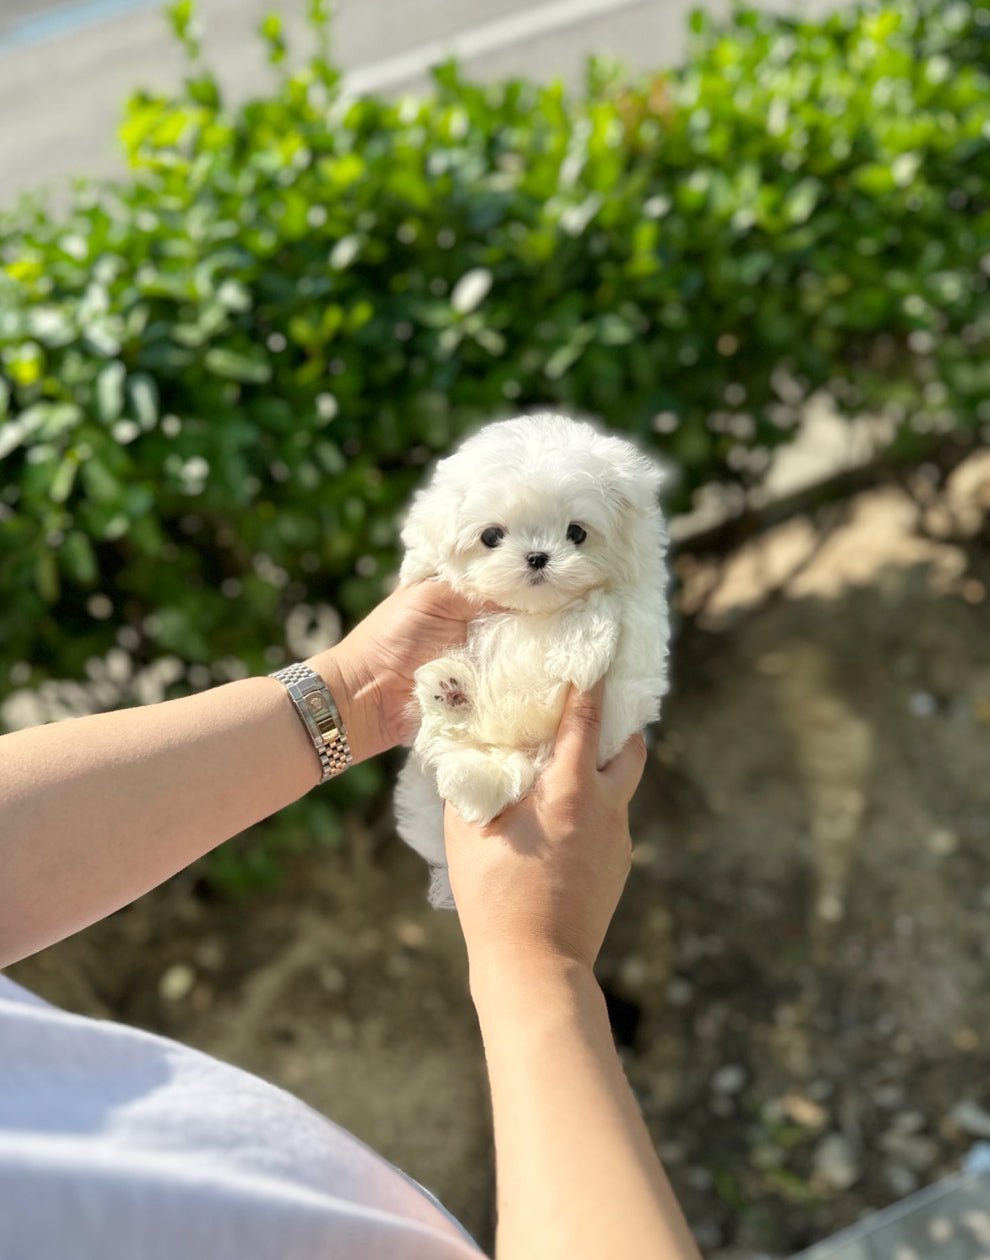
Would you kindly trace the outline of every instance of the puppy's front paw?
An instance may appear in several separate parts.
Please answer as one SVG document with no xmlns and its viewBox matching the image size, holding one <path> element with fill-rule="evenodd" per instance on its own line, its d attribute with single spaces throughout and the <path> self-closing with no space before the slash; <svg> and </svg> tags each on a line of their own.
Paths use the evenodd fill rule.
<svg viewBox="0 0 990 1260">
<path fill-rule="evenodd" d="M 429 718 L 445 727 L 465 725 L 473 711 L 471 688 L 473 680 L 465 661 L 448 658 L 443 658 L 419 668 L 414 676 L 415 694 L 425 720 Z"/>
<path fill-rule="evenodd" d="M 439 692 L 433 695 L 433 701 L 441 704 L 450 709 L 462 708 L 470 704 L 470 700 L 461 682 L 456 677 L 440 678 L 438 685 Z"/>
</svg>

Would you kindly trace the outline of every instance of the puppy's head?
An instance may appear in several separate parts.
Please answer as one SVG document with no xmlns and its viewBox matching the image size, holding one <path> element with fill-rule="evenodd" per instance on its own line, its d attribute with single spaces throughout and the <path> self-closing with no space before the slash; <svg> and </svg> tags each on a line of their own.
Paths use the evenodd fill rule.
<svg viewBox="0 0 990 1260">
<path fill-rule="evenodd" d="M 437 575 L 461 592 L 527 613 L 552 612 L 597 588 L 614 588 L 634 580 L 644 547 L 654 558 L 664 540 L 657 502 L 661 471 L 627 441 L 598 433 L 592 426 L 555 415 L 533 415 L 489 425 L 467 440 L 456 453 L 439 463 L 430 484 L 416 496 L 401 534 L 407 552 L 400 575 L 404 582 Z"/>
</svg>

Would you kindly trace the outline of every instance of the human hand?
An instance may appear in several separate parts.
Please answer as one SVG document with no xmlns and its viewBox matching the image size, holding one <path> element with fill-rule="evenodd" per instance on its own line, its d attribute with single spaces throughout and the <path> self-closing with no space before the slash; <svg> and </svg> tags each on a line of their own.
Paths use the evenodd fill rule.
<svg viewBox="0 0 990 1260">
<path fill-rule="evenodd" d="M 324 678 L 341 712 L 355 763 L 411 738 L 413 727 L 409 715 L 414 672 L 422 665 L 441 656 L 447 649 L 465 642 L 467 624 L 481 613 L 494 609 L 460 595 L 444 583 L 432 579 L 396 588 L 336 646 L 309 659 L 306 663 Z"/>
<path fill-rule="evenodd" d="M 472 966 L 494 958 L 506 961 L 511 955 L 575 961 L 592 967 L 628 876 L 631 850 L 627 808 L 645 767 L 646 752 L 642 734 L 635 735 L 604 769 L 597 769 L 603 683 L 584 693 L 571 688 L 558 731 L 553 758 L 527 796 L 485 825 L 467 824 L 448 804 L 443 817 L 450 879 Z"/>
</svg>

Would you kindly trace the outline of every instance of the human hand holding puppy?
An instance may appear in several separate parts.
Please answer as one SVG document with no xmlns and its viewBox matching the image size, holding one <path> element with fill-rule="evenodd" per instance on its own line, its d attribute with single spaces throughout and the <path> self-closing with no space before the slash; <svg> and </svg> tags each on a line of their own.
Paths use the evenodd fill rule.
<svg viewBox="0 0 990 1260">
<path fill-rule="evenodd" d="M 340 708 L 355 763 L 412 739 L 415 721 L 410 717 L 409 700 L 416 671 L 448 650 L 464 643 L 467 624 L 480 614 L 497 607 L 458 593 L 442 581 L 426 580 L 394 590 L 337 644 L 306 661 L 327 683 Z"/>
<path fill-rule="evenodd" d="M 592 969 L 630 869 L 629 805 L 646 761 L 643 735 L 635 733 L 609 764 L 598 769 L 604 683 L 586 692 L 570 689 L 551 758 L 529 795 L 486 824 L 467 824 L 448 804 L 444 817 L 449 874 L 468 951 L 471 991 L 481 1026 L 492 1093 L 496 1157 L 497 1231 L 496 1258 L 509 1260 L 580 1260 L 611 1256 L 698 1260 L 698 1253 L 652 1143 L 614 1047 L 603 996 Z"/>
<path fill-rule="evenodd" d="M 631 848 L 627 808 L 646 764 L 643 735 L 635 734 L 615 758 L 600 770 L 597 765 L 604 685 L 601 681 L 588 692 L 569 691 L 551 759 L 528 796 L 486 824 L 469 824 L 448 805 L 443 816 L 449 874 L 472 966 L 486 967 L 489 957 L 573 961 L 592 968 L 629 873 Z"/>
</svg>

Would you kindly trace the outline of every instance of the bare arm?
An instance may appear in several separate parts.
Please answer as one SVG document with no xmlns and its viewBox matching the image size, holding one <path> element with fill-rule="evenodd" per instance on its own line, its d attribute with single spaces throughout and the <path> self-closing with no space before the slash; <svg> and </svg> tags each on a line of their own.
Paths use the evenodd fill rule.
<svg viewBox="0 0 990 1260">
<path fill-rule="evenodd" d="M 603 772 L 596 769 L 601 687 L 583 696 L 571 693 L 561 726 L 554 760 L 529 797 L 482 828 L 468 825 L 447 810 L 446 828 L 451 880 L 468 948 L 472 991 L 485 1045 L 494 1112 L 498 1219 L 496 1260 L 595 1260 L 615 1256 L 661 1260 L 696 1260 L 698 1253 L 656 1154 L 613 1045 L 603 997 L 591 970 L 629 869 L 628 801 L 643 772 L 643 741 L 637 737 Z"/>
<path fill-rule="evenodd" d="M 281 682 L 255 677 L 174 701 L 65 721 L 2 736 L 0 745 L 0 968 L 84 927 L 146 892 L 215 846 L 301 796 L 319 781 L 319 760 Z M 478 610 L 437 583 L 422 583 L 391 595 L 339 645 L 307 662 L 325 678 L 340 708 L 356 762 L 395 744 L 404 734 L 412 671 L 464 637 L 465 624 Z"/>
</svg>

